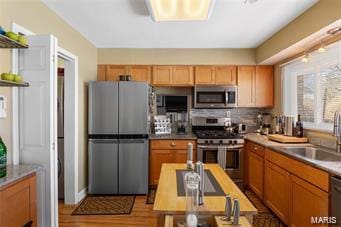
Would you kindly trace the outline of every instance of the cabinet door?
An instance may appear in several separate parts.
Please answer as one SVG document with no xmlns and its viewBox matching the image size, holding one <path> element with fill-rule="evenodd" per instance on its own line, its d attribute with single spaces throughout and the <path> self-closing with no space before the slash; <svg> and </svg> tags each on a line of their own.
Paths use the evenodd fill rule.
<svg viewBox="0 0 341 227">
<path fill-rule="evenodd" d="M 187 150 L 174 150 L 173 153 L 173 162 L 176 163 L 187 163 Z M 193 162 L 196 162 L 196 150 L 193 150 Z"/>
<path fill-rule="evenodd" d="M 215 84 L 218 85 L 236 85 L 237 81 L 236 82 L 237 77 L 236 66 L 218 66 L 216 67 L 215 68 Z"/>
<path fill-rule="evenodd" d="M 327 217 L 329 213 L 328 210 L 328 193 L 327 193 L 311 184 L 295 176 L 291 175 L 292 185 L 292 195 L 291 218 L 291 227 L 305 227 L 312 226 L 311 217 Z M 313 224 L 313 226 L 327 226 L 325 225 Z"/>
<path fill-rule="evenodd" d="M 273 67 L 271 66 L 256 66 L 256 77 L 255 82 L 256 80 L 255 91 L 255 105 L 258 107 L 271 107 L 273 106 L 274 98 L 274 82 Z"/>
<path fill-rule="evenodd" d="M 153 81 L 152 79 L 153 85 L 159 86 L 157 85 L 164 86 L 168 86 L 172 84 L 173 67 L 171 66 L 154 66 L 153 69 Z"/>
<path fill-rule="evenodd" d="M 287 171 L 268 161 L 265 161 L 264 182 L 264 201 L 284 223 L 288 224 L 289 220 L 289 216 L 290 184 L 290 175 Z"/>
<path fill-rule="evenodd" d="M 248 168 L 247 166 L 248 172 L 248 184 L 252 191 L 256 193 L 260 198 L 263 198 L 263 185 L 264 179 L 263 181 L 264 169 L 264 161 L 262 157 L 252 152 L 248 151 Z"/>
<path fill-rule="evenodd" d="M 238 106 L 241 107 L 253 107 L 255 104 L 254 96 L 255 84 L 255 78 L 256 68 L 253 66 L 242 66 L 238 67 L 238 80 L 237 78 L 238 84 Z"/>
<path fill-rule="evenodd" d="M 141 81 L 145 82 L 145 81 L 149 83 L 151 82 L 151 66 L 141 66 L 135 65 L 133 66 L 128 66 L 128 74 L 132 76 L 132 80 L 137 81 Z"/>
<path fill-rule="evenodd" d="M 126 75 L 127 73 L 127 71 L 126 66 L 122 65 L 108 65 L 106 68 L 106 80 L 109 81 L 118 81 L 120 75 Z"/>
<path fill-rule="evenodd" d="M 196 66 L 195 69 L 195 84 L 198 85 L 214 85 L 215 83 L 215 68 L 212 66 Z"/>
<path fill-rule="evenodd" d="M 149 180 L 151 185 L 157 185 L 160 176 L 161 168 L 163 163 L 172 163 L 173 161 L 173 159 L 172 150 L 151 150 L 150 157 L 150 178 Z"/>
<path fill-rule="evenodd" d="M 106 79 L 106 65 L 98 65 L 97 68 L 97 80 L 100 81 L 105 81 Z"/>
<path fill-rule="evenodd" d="M 36 219 L 36 179 L 35 175 L 20 181 L 6 188 L 0 192 L 0 226 L 9 227 L 23 226 L 31 221 L 32 221 L 32 227 L 37 226 Z"/>
<path fill-rule="evenodd" d="M 189 66 L 174 66 L 173 69 L 173 86 L 193 86 L 194 84 L 193 71 L 193 67 Z"/>
</svg>

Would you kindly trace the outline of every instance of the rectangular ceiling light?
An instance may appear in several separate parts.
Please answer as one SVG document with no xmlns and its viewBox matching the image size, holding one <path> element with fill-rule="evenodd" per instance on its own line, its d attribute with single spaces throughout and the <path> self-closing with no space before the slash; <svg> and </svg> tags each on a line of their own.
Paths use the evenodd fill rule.
<svg viewBox="0 0 341 227">
<path fill-rule="evenodd" d="M 192 21 L 197 20 L 208 20 L 212 12 L 215 0 L 145 0 L 149 11 L 154 21 L 183 21 L 188 20 Z"/>
</svg>

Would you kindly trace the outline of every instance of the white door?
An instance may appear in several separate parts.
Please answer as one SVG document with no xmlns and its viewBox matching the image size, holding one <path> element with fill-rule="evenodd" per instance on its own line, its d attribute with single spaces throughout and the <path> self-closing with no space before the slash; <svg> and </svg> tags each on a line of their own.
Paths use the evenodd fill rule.
<svg viewBox="0 0 341 227">
<path fill-rule="evenodd" d="M 57 97 L 57 68 L 56 64 L 57 50 L 57 39 L 50 35 L 36 35 L 32 36 L 28 36 L 29 45 L 29 49 L 20 50 L 19 55 L 19 73 L 23 76 L 25 81 L 29 82 L 30 86 L 19 90 L 19 108 L 20 156 L 20 163 L 29 164 L 33 163 L 42 165 L 45 169 L 43 174 L 38 178 L 38 199 L 42 197 L 42 200 L 38 200 L 38 219 L 39 226 L 57 226 L 58 214 L 57 187 L 57 119 L 57 107 L 56 103 Z"/>
</svg>

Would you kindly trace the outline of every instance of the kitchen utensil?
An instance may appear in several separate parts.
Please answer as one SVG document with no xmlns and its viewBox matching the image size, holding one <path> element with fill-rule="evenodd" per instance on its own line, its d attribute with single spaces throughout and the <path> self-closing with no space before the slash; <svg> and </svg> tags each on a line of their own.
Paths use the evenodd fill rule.
<svg viewBox="0 0 341 227">
<path fill-rule="evenodd" d="M 126 75 L 125 78 L 126 81 L 131 81 L 131 77 L 132 79 L 131 75 Z"/>
</svg>

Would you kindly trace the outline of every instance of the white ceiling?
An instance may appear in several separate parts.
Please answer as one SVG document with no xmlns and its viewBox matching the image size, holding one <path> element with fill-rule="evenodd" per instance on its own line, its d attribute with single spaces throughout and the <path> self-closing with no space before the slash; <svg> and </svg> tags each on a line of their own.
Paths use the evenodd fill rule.
<svg viewBox="0 0 341 227">
<path fill-rule="evenodd" d="M 256 47 L 266 40 L 314 4 L 319 0 L 258 0 L 258 2 L 251 4 L 244 4 L 245 0 L 217 0 L 211 17 L 208 21 L 186 22 L 153 22 L 149 15 L 144 0 L 42 0 L 46 5 L 82 34 L 97 47 L 102 48 L 252 48 Z"/>
</svg>

